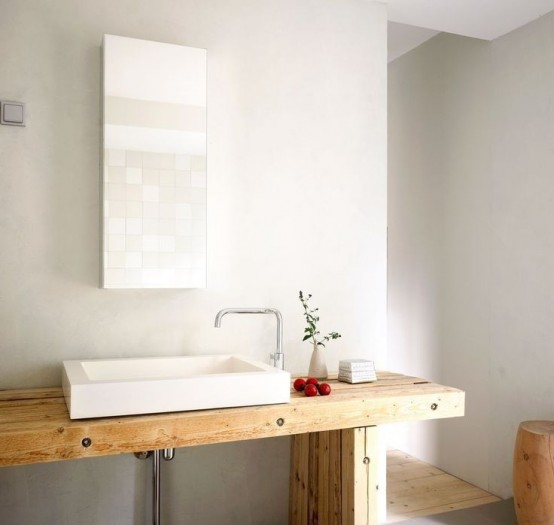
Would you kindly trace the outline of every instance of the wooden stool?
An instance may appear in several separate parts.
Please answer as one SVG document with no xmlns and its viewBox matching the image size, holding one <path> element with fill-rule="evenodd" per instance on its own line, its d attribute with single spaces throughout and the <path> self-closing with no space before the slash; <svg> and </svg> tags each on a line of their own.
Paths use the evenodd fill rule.
<svg viewBox="0 0 554 525">
<path fill-rule="evenodd" d="M 554 421 L 526 421 L 519 425 L 514 451 L 513 472 L 513 482 L 514 502 L 518 525 L 554 525 Z"/>
</svg>

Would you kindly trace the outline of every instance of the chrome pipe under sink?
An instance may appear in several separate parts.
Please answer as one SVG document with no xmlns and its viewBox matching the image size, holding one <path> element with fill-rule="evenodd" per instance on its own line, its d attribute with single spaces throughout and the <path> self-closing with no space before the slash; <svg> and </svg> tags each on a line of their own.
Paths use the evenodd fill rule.
<svg viewBox="0 0 554 525">
<path fill-rule="evenodd" d="M 161 460 L 170 461 L 174 458 L 175 452 L 175 448 L 166 449 L 135 453 L 135 458 L 143 460 L 152 456 L 152 486 L 153 490 L 152 501 L 152 521 L 153 525 L 161 525 Z"/>
</svg>

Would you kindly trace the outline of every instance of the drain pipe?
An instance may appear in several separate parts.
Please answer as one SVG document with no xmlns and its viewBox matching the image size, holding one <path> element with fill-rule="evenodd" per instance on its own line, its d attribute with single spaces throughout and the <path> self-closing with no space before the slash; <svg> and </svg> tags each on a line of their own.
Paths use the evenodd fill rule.
<svg viewBox="0 0 554 525">
<path fill-rule="evenodd" d="M 166 461 L 170 461 L 174 458 L 175 452 L 175 448 L 167 448 L 169 449 L 156 450 L 152 451 L 135 453 L 135 458 L 143 460 L 151 456 L 153 461 L 152 478 L 153 493 L 152 518 L 153 525 L 161 525 L 161 461 L 162 457 Z"/>
<path fill-rule="evenodd" d="M 153 450 L 153 505 L 152 509 L 153 517 L 153 525 L 161 525 L 161 506 L 160 502 L 161 486 L 161 481 L 160 458 L 161 457 L 160 450 Z"/>
</svg>

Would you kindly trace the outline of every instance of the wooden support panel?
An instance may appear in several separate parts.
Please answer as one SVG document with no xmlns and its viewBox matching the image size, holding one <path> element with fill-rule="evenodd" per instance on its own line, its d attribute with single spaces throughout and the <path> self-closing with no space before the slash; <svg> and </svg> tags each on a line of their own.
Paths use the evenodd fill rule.
<svg viewBox="0 0 554 525">
<path fill-rule="evenodd" d="M 359 428 L 305 434 L 294 436 L 292 441 L 289 518 L 290 525 L 378 525 L 378 450 L 377 427 L 363 427 Z"/>
<path fill-rule="evenodd" d="M 341 431 L 342 437 L 342 469 L 343 503 L 342 507 L 343 525 L 378 525 L 378 430 L 376 426 L 370 427 L 348 429 Z"/>
</svg>

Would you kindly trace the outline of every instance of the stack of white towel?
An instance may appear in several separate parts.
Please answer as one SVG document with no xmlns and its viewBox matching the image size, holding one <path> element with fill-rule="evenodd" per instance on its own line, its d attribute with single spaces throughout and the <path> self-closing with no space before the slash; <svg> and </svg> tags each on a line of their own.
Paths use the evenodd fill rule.
<svg viewBox="0 0 554 525">
<path fill-rule="evenodd" d="M 354 383 L 371 382 L 377 380 L 374 362 L 366 359 L 348 359 L 339 361 L 339 371 L 338 380 L 343 382 Z"/>
</svg>

